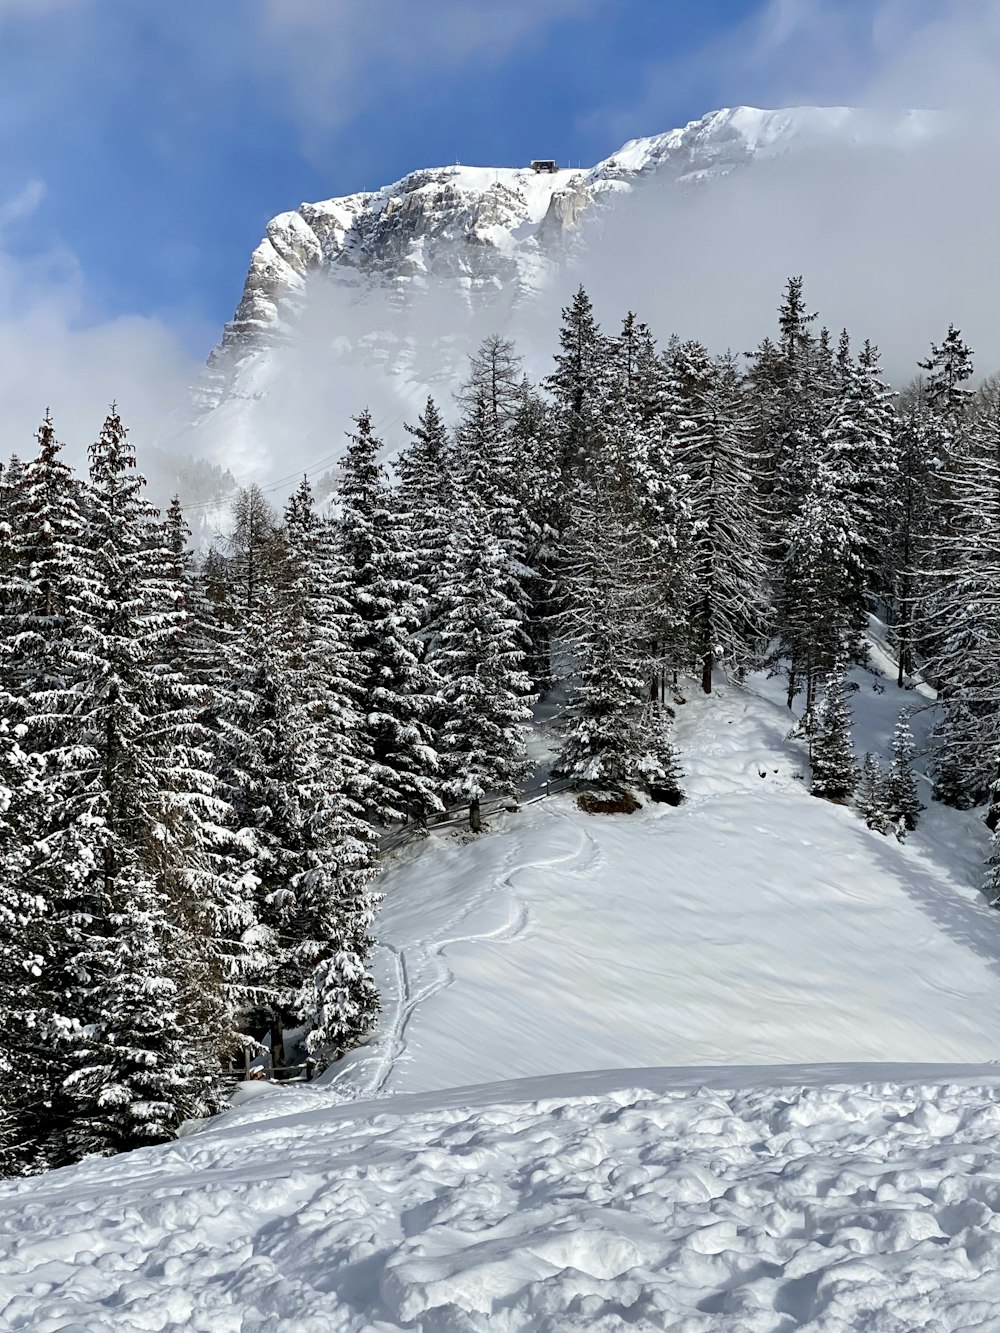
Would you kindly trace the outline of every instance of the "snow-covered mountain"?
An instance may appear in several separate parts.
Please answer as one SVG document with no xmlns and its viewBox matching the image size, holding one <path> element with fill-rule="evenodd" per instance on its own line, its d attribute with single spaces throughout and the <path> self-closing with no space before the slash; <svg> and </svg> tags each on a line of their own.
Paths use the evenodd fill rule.
<svg viewBox="0 0 1000 1333">
<path fill-rule="evenodd" d="M 805 107 L 771 111 L 742 107 L 720 110 L 665 134 L 633 140 L 593 168 L 537 171 L 530 166 L 449 166 L 419 170 L 384 188 L 299 206 L 274 218 L 252 257 L 241 301 L 198 385 L 196 429 L 188 447 L 246 473 L 273 474 L 282 424 L 295 414 L 297 439 L 314 434 L 321 453 L 327 427 L 321 394 L 307 422 L 292 408 L 313 397 L 316 381 L 339 374 L 361 380 L 365 394 L 387 419 L 412 409 L 430 388 L 453 381 L 473 340 L 509 325 L 513 315 L 541 299 L 599 219 L 614 228 L 614 201 L 654 180 L 669 187 L 689 188 L 776 155 L 850 146 L 907 149 L 931 137 L 939 120 L 931 113 Z"/>
</svg>

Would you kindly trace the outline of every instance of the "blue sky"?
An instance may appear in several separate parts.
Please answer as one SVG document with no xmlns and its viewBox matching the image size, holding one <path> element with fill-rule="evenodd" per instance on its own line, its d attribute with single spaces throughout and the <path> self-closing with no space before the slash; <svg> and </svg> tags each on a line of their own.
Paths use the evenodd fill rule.
<svg viewBox="0 0 1000 1333">
<path fill-rule="evenodd" d="M 198 353 L 206 351 L 238 299 L 246 262 L 270 215 L 301 202 L 385 184 L 415 167 L 453 161 L 515 163 L 540 154 L 589 163 L 611 153 L 628 136 L 671 128 L 722 104 L 788 97 L 765 34 L 785 45 L 810 6 L 740 0 L 360 0 L 0 0 L 0 148 L 5 166 L 0 197 L 12 214 L 4 230 L 6 252 L 37 281 L 70 279 L 79 284 L 86 319 L 137 313 L 162 318 Z M 838 5 L 843 32 L 857 25 L 871 5 Z M 813 73 L 824 101 L 842 92 Z"/>
</svg>

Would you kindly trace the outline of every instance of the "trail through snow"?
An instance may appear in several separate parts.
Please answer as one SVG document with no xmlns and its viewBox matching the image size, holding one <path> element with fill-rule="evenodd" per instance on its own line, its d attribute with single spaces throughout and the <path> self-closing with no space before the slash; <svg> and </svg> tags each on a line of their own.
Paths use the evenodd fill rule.
<svg viewBox="0 0 1000 1333">
<path fill-rule="evenodd" d="M 978 816 L 928 806 L 918 831 L 903 844 L 868 830 L 854 812 L 809 796 L 804 748 L 787 737 L 793 720 L 777 695 L 777 685 L 758 678 L 751 690 L 726 689 L 681 705 L 677 723 L 689 800 L 679 809 L 652 806 L 631 817 L 587 817 L 567 794 L 494 821 L 495 834 L 468 842 L 451 837 L 408 850 L 384 877 L 385 1034 L 374 1047 L 337 1067 L 331 1078 L 346 1093 L 427 1091 L 500 1079 L 612 1066 L 903 1060 L 982 1061 L 1000 1057 L 1000 920 L 976 891 L 986 843 Z M 866 746 L 885 752 L 901 705 L 927 701 L 883 683 L 881 675 L 859 671 L 855 707 Z M 386 959 L 401 960 L 402 987 Z"/>
</svg>

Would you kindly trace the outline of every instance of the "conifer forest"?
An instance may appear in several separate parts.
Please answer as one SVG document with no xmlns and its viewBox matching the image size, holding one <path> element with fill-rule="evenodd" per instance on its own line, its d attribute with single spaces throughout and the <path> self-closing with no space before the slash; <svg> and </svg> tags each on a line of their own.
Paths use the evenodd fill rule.
<svg viewBox="0 0 1000 1333">
<path fill-rule="evenodd" d="M 149 502 L 126 425 L 112 407 L 79 477 L 67 464 L 51 417 L 0 474 L 0 932 L 0 1172 L 17 1176 L 163 1141 L 224 1105 L 235 1072 L 265 1047 L 274 1063 L 323 1069 L 369 1037 L 381 1007 L 370 961 L 378 930 L 380 842 L 402 825 L 419 835 L 446 811 L 462 810 L 474 837 L 487 800 L 521 794 L 531 772 L 526 725 L 544 703 L 560 736 L 555 774 L 602 799 L 683 800 L 684 781 L 671 729 L 685 696 L 764 669 L 781 679 L 816 798 L 839 802 L 888 839 L 905 839 L 920 820 L 915 744 L 903 710 L 889 761 L 854 757 L 850 671 L 865 664 L 870 615 L 887 625 L 903 697 L 921 707 L 917 681 L 938 691 L 931 753 L 922 756 L 936 800 L 1000 822 L 1000 378 L 976 378 L 972 351 L 950 326 L 904 384 L 888 384 L 872 343 L 824 328 L 795 277 L 781 296 L 776 327 L 757 347 L 720 355 L 677 335 L 663 342 L 631 312 L 614 332 L 599 327 L 583 287 L 564 310 L 549 373 L 533 384 L 512 341 L 493 335 L 472 355 L 466 380 L 406 424 L 404 440 L 385 440 L 360 402 L 331 494 L 317 499 L 305 477 L 281 511 L 254 485 L 237 493 L 224 533 L 195 543 L 178 500 L 161 514 Z M 1000 851 L 982 870 L 988 901 L 1000 900 Z"/>
</svg>

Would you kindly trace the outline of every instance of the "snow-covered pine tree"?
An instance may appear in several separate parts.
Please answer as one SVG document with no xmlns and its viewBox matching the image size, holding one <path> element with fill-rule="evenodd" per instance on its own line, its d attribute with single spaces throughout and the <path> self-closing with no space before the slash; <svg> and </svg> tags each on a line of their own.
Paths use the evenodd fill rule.
<svg viewBox="0 0 1000 1333">
<path fill-rule="evenodd" d="M 929 356 L 918 364 L 927 374 L 923 390 L 930 409 L 952 429 L 963 415 L 972 393 L 964 386 L 974 373 L 973 353 L 954 324 L 950 324 L 942 344 L 932 344 Z"/>
<path fill-rule="evenodd" d="M 491 531 L 481 498 L 470 494 L 462 504 L 449 546 L 433 659 L 440 686 L 442 724 L 438 742 L 447 797 L 469 805 L 471 828 L 480 828 L 480 802 L 488 795 L 517 796 L 522 781 L 530 767 L 525 748 L 531 686 L 520 641 L 518 611 L 506 595 L 504 573 L 506 556 L 498 537 Z"/>
<path fill-rule="evenodd" d="M 337 538 L 332 523 L 315 515 L 309 482 L 305 478 L 286 508 L 284 529 L 286 558 L 285 588 L 287 668 L 293 690 L 289 730 L 299 771 L 297 793 L 301 831 L 299 864 L 288 884 L 294 897 L 287 913 L 284 980 L 294 992 L 291 1007 L 307 1028 L 306 1049 L 321 1065 L 355 1044 L 367 1033 L 379 1011 L 378 995 L 369 968 L 372 941 L 367 933 L 379 901 L 369 888 L 375 873 L 375 840 L 357 798 L 359 775 L 368 758 L 361 748 L 363 733 L 356 705 L 356 663 L 350 647 L 350 611 L 342 595 L 344 581 Z"/>
<path fill-rule="evenodd" d="M 580 780 L 621 788 L 638 779 L 640 764 L 650 745 L 644 721 L 653 676 L 652 627 L 660 599 L 655 577 L 658 569 L 657 553 L 636 526 L 635 480 L 608 463 L 591 467 L 586 490 L 578 493 L 561 546 L 560 582 L 562 605 L 557 619 L 562 669 L 570 690 L 562 718 L 563 742 L 555 769 L 560 774 Z"/>
<path fill-rule="evenodd" d="M 37 435 L 38 453 L 26 464 L 14 461 L 5 474 L 2 570 L 0 574 L 0 674 L 8 718 L 4 743 L 5 781 L 10 790 L 3 873 L 10 895 L 34 906 L 15 945 L 19 957 L 30 960 L 30 985 L 9 1025 L 31 1105 L 46 1109 L 43 1118 L 32 1111 L 20 1126 L 19 1168 L 41 1170 L 59 1160 L 56 1142 L 71 1116 L 62 1085 L 73 1067 L 75 1032 L 86 1006 L 75 964 L 91 904 L 78 891 L 79 846 L 60 794 L 61 756 L 77 737 L 68 714 L 78 673 L 76 636 L 93 588 L 82 543 L 84 522 L 79 485 L 62 459 L 51 418 L 48 413 Z"/>
<path fill-rule="evenodd" d="M 666 363 L 658 355 L 649 329 L 628 315 L 619 338 L 610 341 L 600 454 L 593 462 L 591 475 L 617 475 L 621 481 L 621 494 L 631 506 L 636 552 L 650 556 L 644 600 L 651 601 L 648 628 L 649 639 L 650 699 L 664 704 L 680 672 L 688 670 L 691 654 L 689 612 L 691 590 L 689 480 L 678 457 L 679 422 L 687 418 L 677 361 L 669 352 Z"/>
<path fill-rule="evenodd" d="M 895 475 L 888 502 L 890 533 L 887 545 L 887 609 L 898 660 L 897 687 L 902 688 L 915 669 L 915 647 L 918 636 L 916 620 L 918 602 L 923 583 L 924 547 L 933 526 L 931 519 L 934 465 L 931 421 L 919 391 L 909 394 L 910 401 L 897 416 L 894 434 Z"/>
<path fill-rule="evenodd" d="M 821 434 L 820 454 L 836 476 L 852 521 L 843 536 L 849 547 L 843 556 L 852 580 L 844 589 L 850 626 L 855 640 L 854 652 L 863 656 L 859 638 L 865 628 L 869 598 L 885 592 L 885 553 L 889 534 L 887 521 L 890 497 L 895 483 L 894 426 L 890 392 L 881 380 L 878 350 L 866 341 L 856 364 L 851 360 L 846 334 L 842 338 L 836 366 L 836 389 L 829 418 Z"/>
<path fill-rule="evenodd" d="M 916 829 L 919 815 L 924 808 L 919 801 L 916 776 L 913 769 L 913 761 L 916 751 L 908 713 L 904 710 L 897 720 L 892 739 L 892 759 L 885 783 L 885 807 L 892 825 L 900 837 Z"/>
<path fill-rule="evenodd" d="M 952 324 L 942 344 L 932 346 L 930 357 L 919 366 L 928 373 L 920 388 L 927 409 L 929 432 L 932 442 L 931 503 L 927 516 L 929 520 L 922 551 L 920 602 L 915 620 L 917 646 L 930 665 L 925 668 L 925 676 L 937 686 L 941 700 L 946 703 L 955 686 L 947 677 L 936 677 L 933 664 L 943 653 L 942 628 L 947 616 L 939 601 L 943 597 L 947 605 L 949 584 L 956 555 L 956 541 L 961 538 L 962 507 L 956 503 L 955 483 L 970 455 L 974 453 L 972 394 L 964 385 L 973 373 L 972 352 Z"/>
<path fill-rule="evenodd" d="M 60 928 L 66 924 L 59 918 L 55 896 L 60 887 L 50 882 L 45 872 L 44 838 L 53 824 L 52 795 L 44 780 L 44 760 L 21 749 L 25 725 L 14 725 L 0 718 L 0 1007 L 4 1013 L 5 1035 L 0 1060 L 0 1177 L 46 1166 L 43 1147 L 53 1103 L 65 1075 L 54 1047 L 54 1008 L 59 1002 Z"/>
<path fill-rule="evenodd" d="M 851 729 L 852 718 L 848 695 L 848 685 L 845 662 L 841 659 L 834 664 L 827 677 L 821 698 L 814 714 L 810 750 L 812 773 L 811 791 L 815 795 L 835 802 L 845 802 L 852 796 L 857 782 L 857 764 L 853 749 Z"/>
<path fill-rule="evenodd" d="M 918 608 L 922 616 L 923 645 L 930 654 L 924 672 L 938 685 L 939 707 L 934 732 L 934 753 L 931 764 L 935 799 L 960 808 L 970 808 L 985 799 L 995 782 L 1000 751 L 1000 665 L 1000 601 L 996 590 L 1000 569 L 1000 415 L 992 414 L 968 424 L 955 455 L 949 481 L 950 515 L 947 531 L 938 535 L 938 545 L 933 554 L 935 568 L 926 580 L 926 590 Z"/>
<path fill-rule="evenodd" d="M 173 634 L 166 638 L 156 664 L 156 683 L 165 733 L 169 735 L 168 771 L 177 778 L 165 797 L 165 822 L 177 840 L 170 879 L 178 920 L 169 949 L 179 990 L 178 1003 L 184 1015 L 216 1058 L 236 1054 L 240 1014 L 237 996 L 242 976 L 255 964 L 242 939 L 252 939 L 256 919 L 253 902 L 242 884 L 245 847 L 233 825 L 233 810 L 222 797 L 216 771 L 218 733 L 216 724 L 228 685 L 224 665 L 223 630 L 196 577 L 188 527 L 176 496 L 170 503 L 162 527 L 162 549 L 157 555 L 168 592 L 181 616 Z"/>
<path fill-rule="evenodd" d="M 177 771 L 176 719 L 167 717 L 156 666 L 178 626 L 177 592 L 166 579 L 161 530 L 143 494 L 144 480 L 136 473 L 134 451 L 114 408 L 90 452 L 87 542 L 91 585 L 89 603 L 76 631 L 74 649 L 77 679 L 61 696 L 74 733 L 58 755 L 64 808 L 72 822 L 74 863 L 66 868 L 77 881 L 91 921 L 76 964 L 86 980 L 76 1065 L 65 1084 L 77 1112 L 64 1137 L 68 1156 L 115 1151 L 167 1138 L 185 1116 L 213 1109 L 219 1069 L 181 1011 L 170 943 L 180 927 L 172 895 L 179 856 L 198 844 L 198 834 L 187 825 L 189 774 Z"/>
<path fill-rule="evenodd" d="M 527 667 L 537 693 L 544 696 L 551 688 L 554 681 L 551 642 L 556 551 L 561 499 L 558 465 L 558 441 L 550 409 L 526 378 L 521 381 L 519 406 L 511 425 L 511 448 L 518 461 L 521 478 L 521 518 L 523 537 L 523 571 L 520 582 L 524 598 L 524 619 L 522 633 L 527 645 Z"/>
<path fill-rule="evenodd" d="M 714 363 L 699 344 L 685 343 L 675 353 L 674 364 L 679 374 L 683 409 L 674 432 L 679 464 L 685 475 L 690 526 L 690 610 L 692 646 L 704 693 L 711 693 L 715 663 L 720 660 L 739 676 L 751 668 L 761 655 L 767 622 L 766 564 L 763 553 L 763 522 L 749 443 L 749 428 L 737 370 L 730 358 Z"/>
<path fill-rule="evenodd" d="M 600 425 L 602 405 L 606 396 L 608 345 L 595 320 L 591 301 L 581 285 L 568 306 L 563 309 L 559 336 L 560 350 L 555 357 L 555 371 L 543 382 L 553 401 L 559 445 L 561 489 L 564 503 L 568 503 L 575 479 L 585 468 Z"/>
<path fill-rule="evenodd" d="M 37 455 L 16 468 L 7 470 L 5 559 L 0 597 L 0 680 L 5 691 L 7 713 L 31 721 L 25 744 L 28 749 L 44 750 L 55 739 L 53 722 L 47 729 L 39 726 L 39 707 L 28 702 L 32 696 L 60 686 L 76 671 L 70 659 L 70 637 L 91 591 L 83 551 L 85 520 L 81 485 L 63 459 L 51 416 L 47 414 L 36 436 Z"/>
<path fill-rule="evenodd" d="M 495 335 L 485 340 L 471 360 L 470 375 L 457 397 L 463 410 L 456 430 L 455 456 L 460 468 L 459 487 L 482 499 L 482 515 L 505 554 L 505 563 L 498 575 L 503 579 L 505 595 L 514 608 L 520 625 L 526 625 L 530 615 L 525 583 L 535 572 L 526 565 L 529 531 L 527 508 L 529 479 L 525 462 L 516 449 L 515 426 L 522 399 L 522 366 L 512 343 Z"/>
<path fill-rule="evenodd" d="M 411 443 L 398 457 L 394 468 L 399 479 L 395 508 L 405 533 L 407 547 L 412 554 L 414 579 L 424 593 L 420 603 L 421 633 L 426 634 L 427 627 L 437 616 L 435 589 L 443 568 L 457 500 L 457 470 L 447 429 L 433 398 L 429 398 L 416 426 L 403 425 L 411 437 Z"/>
<path fill-rule="evenodd" d="M 812 715 L 818 686 L 842 654 L 858 655 L 858 628 L 854 592 L 863 578 L 850 501 L 843 479 L 837 474 L 833 460 L 825 457 L 816 460 L 803 505 L 789 528 L 787 550 L 779 572 L 775 608 L 777 635 L 771 661 L 785 661 L 788 679 L 787 702 L 791 709 L 797 690 L 804 687 L 806 715 Z"/>
<path fill-rule="evenodd" d="M 855 796 L 856 808 L 869 828 L 882 834 L 887 834 L 893 826 L 886 807 L 885 792 L 886 776 L 876 756 L 866 751 L 862 764 Z"/>
<path fill-rule="evenodd" d="M 770 488 L 769 505 L 775 530 L 773 553 L 779 560 L 785 552 L 791 527 L 800 514 L 809 486 L 823 414 L 824 379 L 817 364 L 816 341 L 810 327 L 817 316 L 807 312 L 801 275 L 788 279 L 778 314 L 779 339 L 774 355 L 765 361 L 758 356 L 758 378 L 766 368 L 774 375 L 774 382 L 769 386 L 764 448 L 769 458 Z"/>
<path fill-rule="evenodd" d="M 433 673 L 421 659 L 415 636 L 420 624 L 419 605 L 425 593 L 414 580 L 415 553 L 404 549 L 386 477 L 378 457 L 381 445 L 374 432 L 368 411 L 359 416 L 343 460 L 339 497 L 341 511 L 340 528 L 347 583 L 345 589 L 357 636 L 351 648 L 359 665 L 360 705 L 364 723 L 364 746 L 371 756 L 364 799 L 372 819 L 382 824 L 408 818 L 422 818 L 441 807 L 436 778 L 438 765 L 428 720 L 436 686 Z"/>
<path fill-rule="evenodd" d="M 672 721 L 670 713 L 664 705 L 658 703 L 650 705 L 646 715 L 645 728 L 648 740 L 648 749 L 640 760 L 638 768 L 647 790 L 654 800 L 673 805 L 679 805 L 683 800 L 683 775 L 677 749 L 672 739 Z"/>
</svg>

